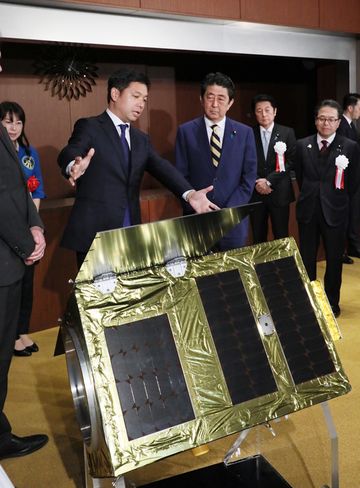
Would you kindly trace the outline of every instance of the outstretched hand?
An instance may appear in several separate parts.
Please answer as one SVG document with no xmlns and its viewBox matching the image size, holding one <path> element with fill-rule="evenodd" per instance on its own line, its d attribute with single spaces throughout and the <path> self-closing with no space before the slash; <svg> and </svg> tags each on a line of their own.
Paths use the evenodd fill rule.
<svg viewBox="0 0 360 488">
<path fill-rule="evenodd" d="M 203 213 L 208 212 L 214 210 L 219 210 L 219 207 L 208 199 L 206 194 L 214 189 L 212 185 L 208 187 L 197 191 L 190 192 L 188 198 L 188 202 L 195 211 L 197 213 Z"/>
<path fill-rule="evenodd" d="M 83 159 L 81 156 L 76 157 L 70 171 L 69 181 L 72 186 L 75 186 L 75 183 L 77 179 L 85 173 L 95 152 L 95 148 L 91 148 Z"/>
</svg>

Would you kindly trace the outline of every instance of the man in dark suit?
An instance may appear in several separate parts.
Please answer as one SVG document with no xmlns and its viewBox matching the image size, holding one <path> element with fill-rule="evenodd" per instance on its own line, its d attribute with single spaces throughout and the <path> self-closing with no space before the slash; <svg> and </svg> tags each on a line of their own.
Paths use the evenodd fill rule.
<svg viewBox="0 0 360 488">
<path fill-rule="evenodd" d="M 176 167 L 193 186 L 198 189 L 213 184 L 213 190 L 208 193 L 208 198 L 221 208 L 248 204 L 255 183 L 256 169 L 256 154 L 253 134 L 251 128 L 227 117 L 226 114 L 234 102 L 235 90 L 234 84 L 229 77 L 221 73 L 209 73 L 201 83 L 200 100 L 204 111 L 204 115 L 181 125 L 178 129 L 176 141 Z M 248 219 L 245 219 L 221 240 L 218 246 L 220 250 L 236 248 L 245 245 L 248 231 Z"/>
<path fill-rule="evenodd" d="M 76 251 L 79 265 L 83 262 L 87 252 L 97 232 L 140 223 L 140 210 L 139 195 L 141 182 L 145 171 L 149 172 L 177 195 L 184 198 L 198 213 L 218 209 L 205 196 L 211 188 L 195 191 L 170 162 L 163 159 L 152 148 L 148 135 L 130 125 L 140 117 L 147 101 L 150 82 L 146 75 L 131 69 L 124 68 L 114 73 L 108 80 L 108 109 L 99 116 L 78 120 L 67 146 L 60 153 L 58 161 L 63 173 L 76 187 L 76 199 L 62 241 L 62 245 Z"/>
<path fill-rule="evenodd" d="M 251 217 L 251 221 L 254 243 L 267 241 L 269 216 L 271 221 L 273 234 L 275 239 L 283 238 L 288 236 L 289 208 L 291 202 L 295 199 L 291 180 L 290 171 L 293 167 L 296 148 L 296 141 L 294 129 L 277 124 L 275 120 L 277 113 L 277 103 L 272 96 L 265 94 L 259 94 L 252 99 L 252 108 L 258 124 L 253 128 L 254 132 L 257 154 L 257 176 L 255 188 L 252 196 L 251 201 L 260 201 L 264 204 L 257 206 Z"/>
<path fill-rule="evenodd" d="M 326 270 L 324 280 L 325 290 L 335 316 L 340 314 L 339 302 L 342 272 L 342 258 L 343 254 L 350 200 L 360 184 L 360 174 L 359 170 L 360 154 L 359 146 L 355 142 L 336 133 L 341 118 L 341 107 L 335 100 L 324 100 L 315 108 L 315 123 L 318 133 L 297 141 L 297 147 L 295 169 L 300 192 L 296 207 L 296 214 L 299 227 L 300 247 L 300 252 L 310 280 L 316 280 L 316 263 L 320 237 L 322 237 L 326 258 Z"/>
<path fill-rule="evenodd" d="M 350 203 L 350 208 L 349 221 L 347 231 L 347 252 L 344 253 L 343 258 L 343 262 L 346 264 L 353 264 L 353 260 L 350 256 L 360 257 L 360 187 L 358 190 L 353 196 Z M 341 118 L 337 133 L 346 137 L 360 144 L 359 134 L 354 122 L 360 118 L 360 94 L 356 93 L 350 93 L 345 95 L 343 101 L 343 114 Z"/>
<path fill-rule="evenodd" d="M 10 424 L 3 410 L 7 393 L 8 373 L 14 349 L 14 343 L 17 331 L 17 323 L 20 306 L 21 292 L 21 282 L 26 264 L 32 264 L 43 256 L 45 248 L 45 240 L 43 234 L 43 226 L 27 189 L 15 149 L 4 127 L 0 123 L 0 260 L 0 459 L 20 456 L 28 454 L 42 447 L 48 440 L 47 435 L 36 435 L 21 437 L 12 434 Z"/>
</svg>

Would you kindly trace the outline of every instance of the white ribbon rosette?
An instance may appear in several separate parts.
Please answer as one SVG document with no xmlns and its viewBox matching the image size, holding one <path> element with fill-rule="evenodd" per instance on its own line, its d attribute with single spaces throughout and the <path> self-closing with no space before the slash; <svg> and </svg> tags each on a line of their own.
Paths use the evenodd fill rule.
<svg viewBox="0 0 360 488">
<path fill-rule="evenodd" d="M 276 172 L 284 172 L 285 170 L 285 158 L 284 154 L 285 154 L 287 148 L 286 143 L 282 142 L 283 141 L 279 141 L 275 143 L 274 148 L 274 149 L 276 153 Z"/>
<path fill-rule="evenodd" d="M 344 155 L 340 154 L 342 155 L 337 156 L 335 160 L 336 169 L 335 180 L 335 188 L 338 189 L 344 189 L 344 171 L 348 166 L 349 162 L 348 158 Z"/>
</svg>

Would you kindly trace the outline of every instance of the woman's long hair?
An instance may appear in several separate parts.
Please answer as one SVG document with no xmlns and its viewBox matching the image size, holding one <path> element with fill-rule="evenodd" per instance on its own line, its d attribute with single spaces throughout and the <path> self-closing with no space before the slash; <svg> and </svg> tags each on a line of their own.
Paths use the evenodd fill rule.
<svg viewBox="0 0 360 488">
<path fill-rule="evenodd" d="M 28 156 L 30 155 L 29 142 L 25 133 L 25 119 L 26 121 L 25 113 L 22 107 L 18 103 L 9 101 L 5 101 L 0 104 L 0 121 L 4 120 L 7 115 L 13 123 L 14 117 L 15 116 L 21 121 L 23 125 L 21 133 L 17 141 L 25 150 L 25 151 Z"/>
</svg>

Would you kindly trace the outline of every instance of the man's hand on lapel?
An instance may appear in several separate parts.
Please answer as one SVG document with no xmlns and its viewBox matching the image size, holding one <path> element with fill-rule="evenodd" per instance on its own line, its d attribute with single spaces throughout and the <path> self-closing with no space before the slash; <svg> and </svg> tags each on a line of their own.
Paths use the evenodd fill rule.
<svg viewBox="0 0 360 488">
<path fill-rule="evenodd" d="M 90 163 L 91 159 L 95 153 L 95 149 L 91 148 L 88 152 L 86 156 L 83 158 L 80 156 L 76 157 L 73 164 L 72 165 L 69 172 L 70 173 L 69 180 L 69 181 L 72 186 L 76 186 L 75 185 L 76 180 L 84 174 Z"/>
<path fill-rule="evenodd" d="M 219 207 L 210 201 L 206 196 L 207 193 L 213 190 L 213 186 L 212 185 L 208 187 L 197 191 L 194 190 L 189 193 L 187 200 L 196 213 L 203 213 L 208 212 L 214 210 L 219 210 Z"/>
</svg>

